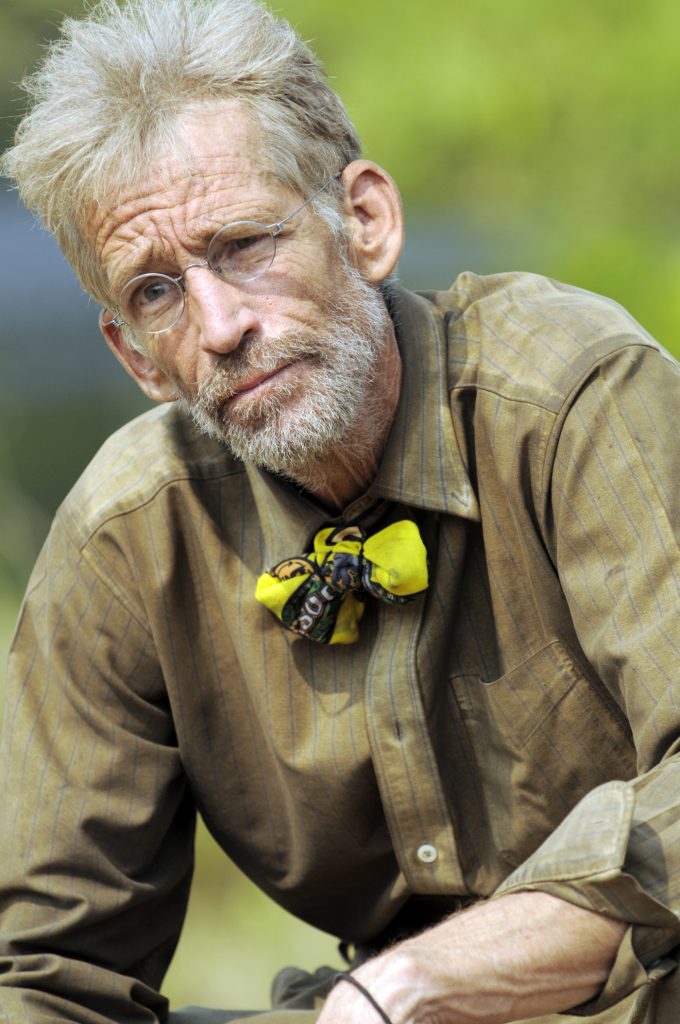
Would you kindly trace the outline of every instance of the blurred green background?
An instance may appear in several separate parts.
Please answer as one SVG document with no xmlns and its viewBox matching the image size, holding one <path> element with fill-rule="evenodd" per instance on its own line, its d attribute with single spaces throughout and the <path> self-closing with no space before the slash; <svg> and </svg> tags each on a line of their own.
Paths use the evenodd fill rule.
<svg viewBox="0 0 680 1024">
<path fill-rule="evenodd" d="M 680 355 L 680 217 L 677 207 L 680 91 L 680 7 L 675 0 L 571 0 L 569 6 L 549 0 L 425 0 L 418 5 L 400 0 L 287 0 L 272 7 L 288 18 L 324 61 L 364 140 L 366 154 L 388 168 L 402 188 L 407 216 L 407 241 L 400 271 L 403 282 L 412 287 L 446 287 L 463 268 L 485 273 L 503 269 L 531 269 L 617 298 L 672 351 Z M 23 587 L 56 505 L 103 438 L 146 404 L 97 339 L 96 308 L 82 296 L 51 242 L 30 220 L 4 182 L 0 192 L 0 494 L 0 642 L 3 664 Z M 297 962 L 310 968 L 335 956 L 333 940 L 297 924 L 245 884 L 203 834 L 199 836 L 199 866 L 188 923 L 165 988 L 174 1001 L 240 1007 L 266 1005 L 269 978 L 278 965 Z M 23 104 L 17 83 L 34 63 L 64 15 L 81 15 L 83 3 L 36 0 L 0 0 L 0 142 L 8 144 Z"/>
</svg>

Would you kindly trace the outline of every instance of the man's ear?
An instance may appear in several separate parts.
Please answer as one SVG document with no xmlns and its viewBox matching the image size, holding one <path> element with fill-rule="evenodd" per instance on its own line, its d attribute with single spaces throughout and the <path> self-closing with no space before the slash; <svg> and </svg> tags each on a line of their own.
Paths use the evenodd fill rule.
<svg viewBox="0 0 680 1024">
<path fill-rule="evenodd" d="M 100 329 L 109 347 L 118 361 L 148 397 L 157 402 L 168 402 L 178 399 L 176 387 L 150 356 L 131 346 L 125 338 L 122 329 L 114 323 L 110 311 L 102 310 L 99 317 Z"/>
<path fill-rule="evenodd" d="M 385 170 L 373 162 L 365 160 L 356 160 L 349 164 L 342 173 L 341 181 L 345 191 L 344 210 L 349 228 L 350 248 L 350 258 L 365 279 L 376 284 L 388 277 L 396 266 L 403 244 L 403 218 L 400 194 L 395 183 Z"/>
</svg>

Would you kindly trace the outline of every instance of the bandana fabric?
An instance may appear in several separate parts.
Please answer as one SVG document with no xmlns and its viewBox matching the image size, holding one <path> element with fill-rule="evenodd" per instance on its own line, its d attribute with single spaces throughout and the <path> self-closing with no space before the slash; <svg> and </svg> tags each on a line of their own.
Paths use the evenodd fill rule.
<svg viewBox="0 0 680 1024">
<path fill-rule="evenodd" d="M 426 551 L 417 527 L 411 520 L 401 520 L 368 537 L 363 529 L 357 526 L 321 529 L 314 537 L 313 552 L 280 562 L 258 579 L 255 598 L 267 607 L 291 631 L 321 643 L 332 644 L 350 644 L 359 638 L 358 624 L 363 614 L 367 593 L 389 604 L 405 604 L 427 588 L 428 580 Z"/>
</svg>

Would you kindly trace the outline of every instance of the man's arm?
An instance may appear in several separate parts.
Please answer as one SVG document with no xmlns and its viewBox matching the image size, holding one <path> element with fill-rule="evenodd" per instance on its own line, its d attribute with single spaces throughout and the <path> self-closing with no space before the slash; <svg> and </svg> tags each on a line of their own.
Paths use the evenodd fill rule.
<svg viewBox="0 0 680 1024">
<path fill-rule="evenodd" d="M 508 895 L 476 906 L 391 949 L 352 972 L 396 1024 L 436 1021 L 440 1024 L 500 1024 L 569 1009 L 593 997 L 604 984 L 627 926 L 620 922 L 588 911 L 546 894 L 525 892 Z M 379 1024 L 379 1017 L 362 994 L 351 985 L 339 983 L 328 999 L 318 1024 L 338 1024 L 349 1021 L 359 1024 Z"/>
<path fill-rule="evenodd" d="M 504 881 L 493 899 L 392 950 L 358 970 L 357 975 L 397 1024 L 420 1020 L 500 1022 L 573 1008 L 587 1001 L 592 1014 L 617 1001 L 672 965 L 654 967 L 680 940 L 680 782 L 678 674 L 680 662 L 680 448 L 673 410 L 680 408 L 680 369 L 655 349 L 625 343 L 594 366 L 556 420 L 544 467 L 545 512 L 535 513 L 568 602 L 582 649 L 612 697 L 629 721 L 638 756 L 639 776 L 629 782 L 613 781 L 590 792 L 543 844 Z M 331 997 L 321 1022 L 378 1020 L 360 994 L 344 984 Z"/>
<path fill-rule="evenodd" d="M 0 835 L 0 1014 L 7 1021 L 76 1021 L 80 1024 L 152 1024 L 165 1013 L 166 1003 L 157 990 L 176 943 L 186 904 L 193 857 L 193 807 L 187 792 L 161 672 L 148 630 L 99 576 L 57 522 L 34 572 L 12 651 L 4 715 L 0 790 L 3 795 L 3 823 Z"/>
</svg>

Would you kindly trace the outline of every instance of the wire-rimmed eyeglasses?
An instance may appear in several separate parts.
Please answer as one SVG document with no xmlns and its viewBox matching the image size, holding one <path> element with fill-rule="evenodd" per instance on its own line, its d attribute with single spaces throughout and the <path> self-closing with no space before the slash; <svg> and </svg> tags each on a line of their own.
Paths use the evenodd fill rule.
<svg viewBox="0 0 680 1024">
<path fill-rule="evenodd" d="M 254 280 L 264 274 L 273 263 L 276 253 L 276 239 L 286 224 L 306 207 L 343 172 L 337 172 L 308 198 L 287 216 L 272 224 L 265 224 L 255 221 L 239 221 L 224 226 L 215 233 L 209 243 L 206 259 L 189 264 L 179 276 L 160 273 L 145 273 L 135 276 L 124 285 L 119 296 L 114 318 L 105 322 L 105 326 L 121 327 L 125 324 L 138 334 L 161 334 L 174 328 L 184 312 L 186 287 L 185 276 L 189 269 L 206 267 L 221 279 L 231 284 L 240 284 Z"/>
</svg>

